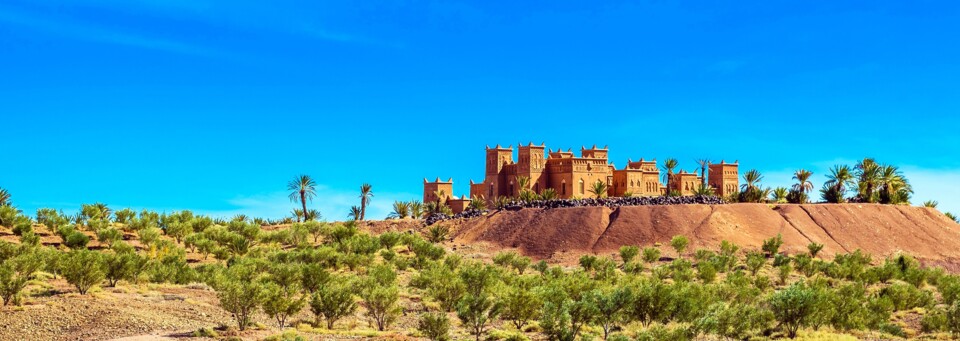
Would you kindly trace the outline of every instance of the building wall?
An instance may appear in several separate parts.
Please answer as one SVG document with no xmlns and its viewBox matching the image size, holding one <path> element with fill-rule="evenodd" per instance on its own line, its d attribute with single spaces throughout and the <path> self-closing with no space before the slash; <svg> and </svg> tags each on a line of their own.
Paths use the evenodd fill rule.
<svg viewBox="0 0 960 341">
<path fill-rule="evenodd" d="M 683 195 L 693 195 L 698 188 L 702 185 L 701 178 L 696 175 L 696 173 L 690 173 L 683 171 L 672 174 L 670 183 L 671 191 L 679 191 Z"/>
<path fill-rule="evenodd" d="M 424 181 L 423 203 L 432 202 L 436 202 L 438 199 L 435 193 L 438 190 L 444 190 L 444 195 L 443 199 L 447 200 L 451 198 L 453 194 L 453 184 L 452 179 L 445 182 L 438 179 L 433 182 L 428 182 L 425 178 Z"/>
<path fill-rule="evenodd" d="M 470 197 L 481 197 L 490 202 L 501 196 L 517 196 L 521 189 L 517 181 L 518 176 L 530 177 L 529 188 L 539 194 L 549 188 L 554 189 L 560 199 L 596 197 L 590 191 L 596 181 L 607 183 L 607 194 L 611 196 L 622 196 L 627 193 L 637 196 L 654 196 L 666 194 L 667 189 L 661 182 L 661 175 L 655 160 L 631 162 L 623 169 L 616 171 L 608 161 L 608 149 L 594 146 L 590 148 L 581 147 L 580 157 L 575 157 L 571 150 L 545 150 L 545 145 L 535 145 L 531 143 L 525 146 L 518 144 L 518 159 L 513 160 L 513 147 L 486 147 L 486 170 L 483 182 L 470 184 Z M 709 185 L 715 188 L 718 195 L 726 196 L 738 190 L 738 163 L 729 164 L 722 162 L 709 165 Z M 702 176 L 682 170 L 671 178 L 671 189 L 680 191 L 682 195 L 692 195 L 702 184 Z M 446 182 L 438 180 L 434 182 L 424 181 L 424 202 L 437 201 L 433 191 L 443 189 L 446 193 L 446 199 L 460 200 L 454 204 L 463 207 L 464 201 L 453 196 L 452 179 Z"/>
<path fill-rule="evenodd" d="M 725 163 L 722 161 L 718 164 L 711 164 L 708 166 L 709 170 L 708 184 L 713 187 L 717 195 L 724 197 L 739 191 L 739 184 L 738 163 Z"/>
<path fill-rule="evenodd" d="M 448 201 L 448 205 L 451 207 L 453 214 L 457 214 L 465 211 L 469 206 L 472 200 L 464 198 L 456 198 L 454 197 Z"/>
</svg>

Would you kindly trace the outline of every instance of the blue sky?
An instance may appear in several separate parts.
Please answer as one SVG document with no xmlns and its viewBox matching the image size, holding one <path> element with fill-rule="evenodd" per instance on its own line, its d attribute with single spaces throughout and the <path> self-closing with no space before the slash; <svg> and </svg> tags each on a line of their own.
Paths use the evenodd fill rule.
<svg viewBox="0 0 960 341">
<path fill-rule="evenodd" d="M 224 216 L 240 212 L 263 217 L 284 217 L 294 206 L 286 199 L 285 183 L 299 173 L 311 174 L 321 184 L 320 197 L 312 203 L 329 219 L 343 219 L 362 182 L 372 183 L 376 194 L 370 216 L 385 217 L 393 200 L 419 198 L 423 177 L 454 177 L 456 194 L 467 194 L 469 180 L 483 177 L 484 145 L 546 142 L 552 149 L 609 144 L 611 160 L 620 167 L 629 159 L 677 157 L 683 168 L 692 169 L 696 158 L 739 160 L 742 168 L 762 170 L 768 186 L 789 185 L 793 169 L 813 169 L 818 189 L 829 166 L 869 156 L 901 166 L 916 189 L 915 204 L 927 199 L 940 200 L 942 210 L 960 212 L 960 162 L 957 158 L 960 116 L 960 3 L 948 1 L 833 1 L 647 2 L 501 1 L 150 1 L 112 0 L 43 2 L 11 0 L 0 3 L 0 151 L 0 186 L 12 192 L 14 203 L 29 213 L 42 206 L 74 210 L 82 203 L 101 201 L 118 208 L 183 209 Z"/>
</svg>

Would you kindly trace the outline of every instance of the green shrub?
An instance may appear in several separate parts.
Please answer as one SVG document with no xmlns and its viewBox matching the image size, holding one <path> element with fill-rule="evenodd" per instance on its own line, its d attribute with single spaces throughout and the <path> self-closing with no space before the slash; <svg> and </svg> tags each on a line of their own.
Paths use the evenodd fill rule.
<svg viewBox="0 0 960 341">
<path fill-rule="evenodd" d="M 678 235 L 672 238 L 670 242 L 671 247 L 677 252 L 678 257 L 682 257 L 684 252 L 689 244 L 689 240 L 686 236 Z"/>
<path fill-rule="evenodd" d="M 766 257 L 762 253 L 753 251 L 747 253 L 745 262 L 751 274 L 755 276 L 761 268 L 765 265 L 766 261 Z"/>
<path fill-rule="evenodd" d="M 66 237 L 65 242 L 66 246 L 72 249 L 85 249 L 87 246 L 90 240 L 88 236 L 82 232 L 74 230 Z"/>
<path fill-rule="evenodd" d="M 645 247 L 642 252 L 642 257 L 645 263 L 652 263 L 660 260 L 661 254 L 659 248 L 653 247 Z"/>
<path fill-rule="evenodd" d="M 780 252 L 779 250 L 783 243 L 781 234 L 778 234 L 777 236 L 763 241 L 761 249 L 769 256 L 772 257 Z"/>
<path fill-rule="evenodd" d="M 71 251 L 64 257 L 61 269 L 63 277 L 71 284 L 75 286 L 81 295 L 86 294 L 90 288 L 104 280 L 105 274 L 102 268 L 103 258 L 101 253 L 84 249 Z"/>
<path fill-rule="evenodd" d="M 450 340 L 449 333 L 450 324 L 447 315 L 443 313 L 425 313 L 420 315 L 417 328 L 425 337 L 432 341 L 446 341 Z"/>
<path fill-rule="evenodd" d="M 811 258 L 816 258 L 819 253 L 823 248 L 825 244 L 815 243 L 817 242 L 812 242 L 807 245 L 807 247 L 808 251 Z"/>
<path fill-rule="evenodd" d="M 122 240 L 122 233 L 118 230 L 114 228 L 101 228 L 103 229 L 96 230 L 97 240 L 105 244 L 111 244 L 116 241 Z"/>
<path fill-rule="evenodd" d="M 620 247 L 619 252 L 620 257 L 623 265 L 625 265 L 630 262 L 637 257 L 640 251 L 639 247 L 631 245 L 629 246 L 624 246 Z"/>
</svg>

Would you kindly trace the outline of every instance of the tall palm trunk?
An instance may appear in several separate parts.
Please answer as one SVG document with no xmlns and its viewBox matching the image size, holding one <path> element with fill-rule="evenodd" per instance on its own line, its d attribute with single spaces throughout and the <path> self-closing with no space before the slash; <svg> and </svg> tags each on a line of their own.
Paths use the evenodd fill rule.
<svg viewBox="0 0 960 341">
<path fill-rule="evenodd" d="M 362 221 L 364 220 L 365 216 L 365 210 L 367 203 L 367 199 L 364 195 L 362 198 L 361 196 L 361 210 L 359 220 Z"/>
<path fill-rule="evenodd" d="M 301 190 L 300 193 L 301 200 L 303 213 L 303 220 L 305 223 L 308 219 L 307 215 L 308 213 L 307 209 L 306 204 L 305 190 Z"/>
</svg>

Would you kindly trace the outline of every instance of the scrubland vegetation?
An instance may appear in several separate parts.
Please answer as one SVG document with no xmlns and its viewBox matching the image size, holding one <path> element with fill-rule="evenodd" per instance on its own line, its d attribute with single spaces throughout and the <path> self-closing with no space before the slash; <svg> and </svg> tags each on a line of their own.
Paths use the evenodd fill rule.
<svg viewBox="0 0 960 341">
<path fill-rule="evenodd" d="M 781 252 L 779 236 L 768 239 L 760 250 L 744 250 L 726 241 L 715 251 L 687 249 L 689 239 L 678 235 L 667 245 L 625 245 L 616 256 L 584 255 L 577 266 L 563 267 L 535 261 L 513 252 L 497 252 L 490 261 L 468 259 L 443 247 L 446 232 L 438 226 L 421 232 L 369 234 L 358 229 L 355 223 L 325 223 L 309 220 L 270 231 L 242 216 L 229 220 L 219 220 L 185 211 L 162 214 L 148 211 L 112 210 L 104 204 L 84 205 L 79 217 L 69 217 L 52 210 L 38 210 L 36 218 L 26 217 L 11 206 L 0 207 L 2 226 L 19 235 L 19 243 L 0 242 L 0 293 L 5 305 L 18 305 L 31 298 L 23 290 L 32 281 L 61 276 L 83 296 L 93 288 L 146 282 L 185 285 L 203 282 L 216 291 L 221 307 L 235 318 L 222 324 L 236 331 L 250 328 L 253 315 L 269 315 L 277 331 L 301 324 L 300 334 L 346 329 L 337 322 L 346 317 L 362 317 L 372 332 L 440 339 L 658 340 L 784 338 L 823 333 L 877 338 L 960 335 L 960 277 L 935 268 L 925 268 L 907 254 L 880 260 L 858 251 L 828 260 L 818 257 L 822 245 L 811 244 L 807 253 L 788 255 Z M 60 237 L 59 245 L 47 246 L 37 243 L 40 230 Z M 202 262 L 187 263 L 187 252 L 201 255 Z M 310 312 L 313 319 L 292 321 L 301 312 Z M 91 250 L 88 235 L 95 235 L 99 248 Z M 403 328 L 396 325 L 400 319 L 414 320 Z"/>
</svg>

